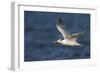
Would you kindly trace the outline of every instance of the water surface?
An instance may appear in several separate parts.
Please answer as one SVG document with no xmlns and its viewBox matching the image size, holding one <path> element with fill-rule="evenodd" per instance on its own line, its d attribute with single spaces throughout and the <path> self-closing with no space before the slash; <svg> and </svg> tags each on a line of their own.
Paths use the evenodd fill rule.
<svg viewBox="0 0 100 73">
<path fill-rule="evenodd" d="M 31 61 L 54 60 L 59 60 L 80 59 L 85 59 L 90 58 L 90 14 L 86 14 L 72 13 L 63 13 L 49 12 L 45 12 L 29 11 L 24 11 L 24 42 L 24 61 L 26 62 Z M 72 34 L 72 33 L 81 32 L 86 32 L 82 35 L 81 35 L 77 41 L 83 45 L 82 47 L 75 47 L 59 45 L 52 43 L 56 40 L 60 38 L 63 38 L 61 34 L 57 29 L 56 26 L 56 21 L 58 15 L 62 20 L 67 31 Z"/>
</svg>

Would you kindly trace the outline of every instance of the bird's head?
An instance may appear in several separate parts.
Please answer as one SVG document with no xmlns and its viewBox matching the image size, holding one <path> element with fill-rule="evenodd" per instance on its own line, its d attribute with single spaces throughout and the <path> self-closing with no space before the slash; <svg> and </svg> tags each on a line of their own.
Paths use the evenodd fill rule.
<svg viewBox="0 0 100 73">
<path fill-rule="evenodd" d="M 62 40 L 63 39 L 59 39 L 56 41 L 53 42 L 59 44 L 60 44 Z"/>
</svg>

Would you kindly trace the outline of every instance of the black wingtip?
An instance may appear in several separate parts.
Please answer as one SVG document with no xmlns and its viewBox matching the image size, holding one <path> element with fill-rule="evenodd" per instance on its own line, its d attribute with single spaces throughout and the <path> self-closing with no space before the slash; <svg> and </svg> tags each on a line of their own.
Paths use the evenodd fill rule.
<svg viewBox="0 0 100 73">
<path fill-rule="evenodd" d="M 60 18 L 61 17 L 57 16 L 57 24 L 59 24 L 59 20 Z"/>
<path fill-rule="evenodd" d="M 63 22 L 61 18 L 59 17 L 61 16 L 57 16 L 57 24 L 63 26 Z"/>
<path fill-rule="evenodd" d="M 87 32 L 83 31 L 81 32 L 79 33 L 81 34 L 85 34 Z"/>
</svg>

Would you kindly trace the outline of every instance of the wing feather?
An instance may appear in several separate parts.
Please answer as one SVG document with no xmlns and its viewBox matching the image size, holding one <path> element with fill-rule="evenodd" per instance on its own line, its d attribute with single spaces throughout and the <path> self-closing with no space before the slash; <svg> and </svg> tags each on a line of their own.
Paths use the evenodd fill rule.
<svg viewBox="0 0 100 73">
<path fill-rule="evenodd" d="M 60 31 L 64 38 L 64 39 L 69 38 L 70 35 L 69 34 L 65 32 L 64 28 L 63 23 L 60 17 L 57 17 L 57 25 L 56 26 L 59 31 Z"/>
<path fill-rule="evenodd" d="M 76 33 L 71 35 L 70 38 L 71 39 L 76 39 L 81 36 L 84 32 L 79 32 L 81 33 Z"/>
</svg>

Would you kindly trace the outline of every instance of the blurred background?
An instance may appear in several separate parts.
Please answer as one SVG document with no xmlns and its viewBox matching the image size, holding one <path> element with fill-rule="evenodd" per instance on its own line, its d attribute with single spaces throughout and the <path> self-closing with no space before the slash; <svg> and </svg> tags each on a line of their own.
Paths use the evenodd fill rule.
<svg viewBox="0 0 100 73">
<path fill-rule="evenodd" d="M 25 62 L 30 61 L 34 61 L 51 60 L 62 60 L 67 59 L 65 60 L 74 59 L 85 59 L 90 58 L 90 14 L 70 13 L 66 13 L 50 12 L 45 12 L 29 11 L 24 11 L 24 42 L 24 60 Z M 83 45 L 84 46 L 79 47 L 75 47 L 59 45 L 54 43 L 54 41 L 58 40 L 59 38 L 63 38 L 62 34 L 60 33 L 56 27 L 57 20 L 56 22 L 57 16 L 59 16 L 62 20 L 64 24 L 66 31 L 72 34 L 75 33 L 80 32 L 84 32 L 84 34 L 83 34 L 79 37 L 77 41 Z"/>
</svg>

